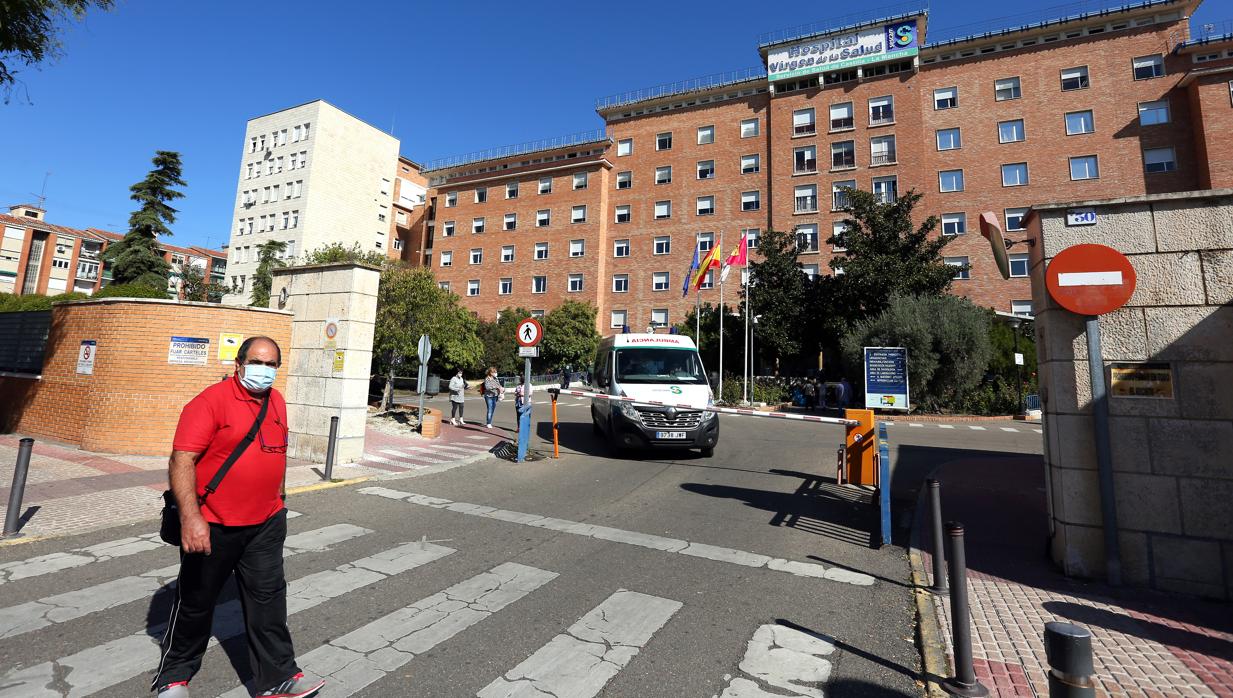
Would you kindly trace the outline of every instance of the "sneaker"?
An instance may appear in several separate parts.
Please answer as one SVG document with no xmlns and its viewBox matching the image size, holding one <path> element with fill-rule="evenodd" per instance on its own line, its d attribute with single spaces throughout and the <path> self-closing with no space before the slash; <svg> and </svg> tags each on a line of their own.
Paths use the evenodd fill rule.
<svg viewBox="0 0 1233 698">
<path fill-rule="evenodd" d="M 298 673 L 277 686 L 257 694 L 257 698 L 304 698 L 315 695 L 326 684 L 324 679 L 308 680 L 303 673 Z"/>
<path fill-rule="evenodd" d="M 181 681 L 163 685 L 157 689 L 157 698 L 189 698 L 188 681 Z"/>
<path fill-rule="evenodd" d="M 488 429 L 492 429 L 493 427 L 494 426 L 490 423 L 489 423 L 484 426 Z"/>
</svg>

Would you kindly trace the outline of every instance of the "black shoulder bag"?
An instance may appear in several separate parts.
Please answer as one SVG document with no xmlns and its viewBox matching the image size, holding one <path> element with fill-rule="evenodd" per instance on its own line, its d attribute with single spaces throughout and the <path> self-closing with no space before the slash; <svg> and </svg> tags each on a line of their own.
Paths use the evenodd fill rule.
<svg viewBox="0 0 1233 698">
<path fill-rule="evenodd" d="M 235 447 L 205 488 L 205 494 L 198 499 L 199 504 L 203 503 L 208 496 L 216 491 L 221 481 L 233 465 L 243 454 L 255 439 L 266 415 L 269 401 L 268 391 L 263 400 L 256 419 L 245 436 Z M 182 535 L 179 508 L 173 491 L 169 489 L 163 492 L 164 503 L 159 534 L 161 539 L 166 543 L 177 547 L 181 545 Z"/>
</svg>

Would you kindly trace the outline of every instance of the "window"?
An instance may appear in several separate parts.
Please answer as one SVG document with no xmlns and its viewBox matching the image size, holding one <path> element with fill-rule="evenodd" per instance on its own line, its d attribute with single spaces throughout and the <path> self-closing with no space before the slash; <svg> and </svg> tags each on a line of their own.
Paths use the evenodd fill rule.
<svg viewBox="0 0 1233 698">
<path fill-rule="evenodd" d="M 485 219 L 482 217 L 473 218 L 473 224 L 472 226 L 473 234 L 477 234 L 485 232 Z"/>
<path fill-rule="evenodd" d="M 795 213 L 817 212 L 817 189 L 816 185 L 804 185 L 795 187 Z"/>
<path fill-rule="evenodd" d="M 536 214 L 536 227 L 545 227 L 550 225 L 550 210 L 538 210 Z"/>
<path fill-rule="evenodd" d="M 714 130 L 714 126 L 705 126 L 697 128 L 697 144 L 700 145 L 710 144 L 714 143 L 715 134 Z"/>
<path fill-rule="evenodd" d="M 818 240 L 818 226 L 815 224 L 798 226 L 795 231 L 797 250 L 803 253 L 810 253 L 819 251 Z"/>
<path fill-rule="evenodd" d="M 290 224 L 290 228 L 297 228 L 299 220 L 299 214 L 298 210 L 291 211 Z"/>
<path fill-rule="evenodd" d="M 617 156 L 620 157 L 631 155 L 633 148 L 633 139 L 622 139 L 617 141 Z"/>
<path fill-rule="evenodd" d="M 503 229 L 507 231 L 515 230 L 517 226 L 517 218 L 515 213 L 504 214 L 503 221 Z"/>
<path fill-rule="evenodd" d="M 1001 165 L 1002 186 L 1006 187 L 1017 186 L 1024 186 L 1028 184 L 1029 180 L 1027 163 L 1013 163 Z"/>
<path fill-rule="evenodd" d="M 1029 300 L 1011 300 L 1011 313 L 1015 315 L 1032 317 L 1032 302 Z"/>
<path fill-rule="evenodd" d="M 1025 140 L 1025 134 L 1024 121 L 1021 119 L 998 122 L 998 134 L 1000 143 L 1006 143 L 1019 142 Z"/>
<path fill-rule="evenodd" d="M 706 179 L 712 179 L 715 175 L 715 168 L 713 160 L 706 160 L 697 162 L 697 177 L 699 180 Z"/>
<path fill-rule="evenodd" d="M 438 281 L 438 287 L 447 292 L 449 292 L 450 288 L 450 281 Z"/>
<path fill-rule="evenodd" d="M 549 257 L 549 243 L 545 242 L 537 242 L 534 246 L 534 259 L 538 261 L 547 260 Z"/>
<path fill-rule="evenodd" d="M 440 254 L 440 267 L 448 267 L 452 266 L 452 251 L 442 251 Z"/>
<path fill-rule="evenodd" d="M 1004 218 L 1007 231 L 1020 231 L 1024 230 L 1024 221 L 1030 208 L 1009 208 L 1004 210 Z"/>
<path fill-rule="evenodd" d="M 672 148 L 672 132 L 658 133 L 656 139 L 656 151 L 669 150 Z"/>
<path fill-rule="evenodd" d="M 793 111 L 793 134 L 797 136 L 812 135 L 816 133 L 815 114 L 815 110 L 811 108 Z"/>
<path fill-rule="evenodd" d="M 569 241 L 569 257 L 574 258 L 583 257 L 585 252 L 585 241 L 581 239 Z"/>
<path fill-rule="evenodd" d="M 627 311 L 623 310 L 612 310 L 610 313 L 610 328 L 619 329 L 624 328 L 627 323 Z"/>
<path fill-rule="evenodd" d="M 661 167 L 657 167 L 655 171 L 655 184 L 666 184 L 672 182 L 672 170 L 671 166 L 663 166 Z"/>
<path fill-rule="evenodd" d="M 445 207 L 455 207 L 457 203 L 457 192 L 447 192 L 445 199 Z"/>
<path fill-rule="evenodd" d="M 475 248 L 470 250 L 469 264 L 474 265 L 482 264 L 483 258 L 483 252 L 482 248 Z"/>
<path fill-rule="evenodd" d="M 614 257 L 619 258 L 628 257 L 630 254 L 630 243 L 629 239 L 620 239 L 614 240 L 613 253 Z"/>
<path fill-rule="evenodd" d="M 872 138 L 870 142 L 871 144 L 871 165 L 874 166 L 892 164 L 896 162 L 897 157 L 895 136 L 891 135 Z"/>
<path fill-rule="evenodd" d="M 714 246 L 714 233 L 708 232 L 698 234 L 697 239 L 697 249 L 700 254 L 710 251 Z"/>
<path fill-rule="evenodd" d="M 1099 177 L 1098 160 L 1096 155 L 1089 156 L 1069 157 L 1069 163 L 1071 180 L 1078 180 L 1095 179 Z"/>
<path fill-rule="evenodd" d="M 831 169 L 846 169 L 855 167 L 855 141 L 844 141 L 831 144 L 832 165 Z"/>
<path fill-rule="evenodd" d="M 741 174 L 752 174 L 760 172 L 760 156 L 756 154 L 755 154 L 741 156 Z"/>
<path fill-rule="evenodd" d="M 964 190 L 963 170 L 944 170 L 939 173 L 939 187 L 941 192 L 956 192 Z"/>
<path fill-rule="evenodd" d="M 513 284 L 512 278 L 499 278 L 499 287 L 498 291 L 499 295 L 508 295 L 512 294 Z"/>
<path fill-rule="evenodd" d="M 758 228 L 744 229 L 742 232 L 746 237 L 747 245 L 747 249 L 757 249 L 758 245 L 758 240 L 760 232 Z"/>
<path fill-rule="evenodd" d="M 485 203 L 487 200 L 487 187 L 479 187 L 474 190 L 474 203 Z"/>
<path fill-rule="evenodd" d="M 671 246 L 671 240 L 670 236 L 663 236 L 654 238 L 653 243 L 653 255 L 665 255 L 670 254 Z"/>
<path fill-rule="evenodd" d="M 285 230 L 289 227 L 290 217 L 289 212 L 283 212 L 281 220 L 281 229 Z"/>
<path fill-rule="evenodd" d="M 665 309 L 653 309 L 651 313 L 651 325 L 657 328 L 668 327 L 669 310 Z"/>
<path fill-rule="evenodd" d="M 1074 135 L 1090 133 L 1094 132 L 1094 121 L 1092 111 L 1086 111 L 1070 112 L 1065 114 L 1066 135 Z"/>
<path fill-rule="evenodd" d="M 450 237 L 454 236 L 455 232 L 455 221 L 447 221 L 443 223 L 442 230 L 442 237 Z"/>
<path fill-rule="evenodd" d="M 53 268 L 68 269 L 70 265 L 70 260 L 66 259 L 57 259 L 52 259 L 52 264 Z"/>
<path fill-rule="evenodd" d="M 846 251 L 846 245 L 844 237 L 849 227 L 845 221 L 836 221 L 832 223 L 832 252 L 842 252 Z"/>
<path fill-rule="evenodd" d="M 657 201 L 654 205 L 654 218 L 657 220 L 669 219 L 671 216 L 671 201 Z"/>
<path fill-rule="evenodd" d="M 653 272 L 653 291 L 668 291 L 670 284 L 670 272 Z"/>
<path fill-rule="evenodd" d="M 612 292 L 617 293 L 623 293 L 628 292 L 629 287 L 627 274 L 617 274 L 612 276 Z"/>
<path fill-rule="evenodd" d="M 794 148 L 794 173 L 798 174 L 809 173 L 813 173 L 817 171 L 816 155 L 816 146 L 810 146 Z"/>
<path fill-rule="evenodd" d="M 587 205 L 576 205 L 571 208 L 571 223 L 584 223 L 587 219 Z"/>
<path fill-rule="evenodd" d="M 714 288 L 714 269 L 708 269 L 704 275 L 702 280 L 699 285 L 699 289 L 704 290 Z"/>
<path fill-rule="evenodd" d="M 948 129 L 941 129 L 936 131 L 937 150 L 942 151 L 961 148 L 961 133 L 959 128 L 952 128 Z"/>
<path fill-rule="evenodd" d="M 1087 66 L 1076 67 L 1065 69 L 1061 71 L 1061 89 L 1064 91 L 1083 89 L 1089 87 L 1089 79 Z"/>
<path fill-rule="evenodd" d="M 579 292 L 583 291 L 583 274 L 570 274 L 568 277 L 568 292 Z"/>
<path fill-rule="evenodd" d="M 1133 72 L 1135 80 L 1142 80 L 1164 76 L 1163 56 L 1159 55 L 1145 56 L 1133 58 Z"/>
<path fill-rule="evenodd" d="M 740 121 L 740 138 L 749 138 L 758 136 L 760 132 L 759 121 L 756 117 L 752 119 L 748 119 Z"/>
<path fill-rule="evenodd" d="M 616 185 L 617 189 L 630 189 L 632 186 L 632 173 L 628 171 L 617 173 L 616 180 Z"/>
<path fill-rule="evenodd" d="M 1165 124 L 1170 122 L 1170 109 L 1168 100 L 1159 100 L 1150 102 L 1142 102 L 1138 104 L 1139 121 L 1141 126 Z"/>
<path fill-rule="evenodd" d="M 1015 278 L 1027 277 L 1029 274 L 1029 255 L 1025 253 L 1009 254 L 1009 265 L 1010 277 Z"/>
<path fill-rule="evenodd" d="M 958 106 L 958 91 L 957 87 L 946 87 L 948 88 L 935 89 L 933 94 L 934 100 L 934 110 L 940 110 L 955 108 Z"/>
<path fill-rule="evenodd" d="M 1144 159 L 1145 169 L 1147 173 L 1153 173 L 1170 172 L 1176 170 L 1176 161 L 1174 148 L 1170 147 L 1162 148 L 1148 149 L 1144 150 Z"/>
<path fill-rule="evenodd" d="M 507 245 L 501 247 L 501 263 L 509 263 L 515 260 L 515 245 Z"/>
<path fill-rule="evenodd" d="M 830 123 L 830 131 L 836 131 L 854 128 L 854 122 L 853 105 L 850 101 L 845 103 L 831 105 L 829 109 Z"/>
<path fill-rule="evenodd" d="M 615 223 L 628 223 L 631 219 L 631 209 L 630 205 L 620 205 L 615 207 Z"/>
<path fill-rule="evenodd" d="M 942 235 L 958 235 L 966 233 L 966 214 L 962 213 L 945 213 L 941 215 Z"/>
<path fill-rule="evenodd" d="M 541 294 L 546 293 L 547 287 L 547 281 L 546 276 L 533 276 L 532 281 L 532 294 Z"/>
<path fill-rule="evenodd" d="M 870 125 L 877 125 L 893 123 L 894 119 L 893 97 L 889 96 L 870 99 L 869 102 Z"/>
<path fill-rule="evenodd" d="M 531 316 L 538 319 L 543 319 L 545 312 L 543 309 L 531 309 Z"/>
<path fill-rule="evenodd" d="M 956 257 L 944 257 L 944 263 L 955 268 L 955 273 L 953 278 L 956 280 L 965 280 L 970 279 L 970 271 L 969 258 L 966 256 L 960 256 Z"/>
<path fill-rule="evenodd" d="M 518 198 L 519 192 L 519 186 L 518 182 L 511 182 L 506 184 L 505 191 L 505 199 L 514 199 Z"/>
<path fill-rule="evenodd" d="M 573 189 L 576 190 L 586 189 L 588 185 L 588 181 L 589 177 L 587 172 L 573 174 Z"/>
<path fill-rule="evenodd" d="M 741 192 L 741 211 L 755 211 L 760 210 L 760 192 L 756 191 Z"/>
<path fill-rule="evenodd" d="M 1021 85 L 1019 76 L 995 81 L 995 101 L 1005 101 L 1021 98 Z"/>
<path fill-rule="evenodd" d="M 704 196 L 702 197 L 697 197 L 696 204 L 696 215 L 713 215 L 715 212 L 714 196 Z"/>
<path fill-rule="evenodd" d="M 394 250 L 403 250 L 403 242 L 400 238 L 394 240 L 393 245 Z"/>
<path fill-rule="evenodd" d="M 809 264 L 807 265 L 802 265 L 802 270 L 809 280 L 811 281 L 815 279 L 819 272 L 819 265 L 815 264 Z"/>
<path fill-rule="evenodd" d="M 552 177 L 543 177 L 539 179 L 538 188 L 538 194 L 549 194 L 552 190 Z"/>
<path fill-rule="evenodd" d="M 850 205 L 850 198 L 847 189 L 855 189 L 857 183 L 853 180 L 846 180 L 832 183 L 832 210 L 838 211 L 847 209 Z"/>
<path fill-rule="evenodd" d="M 893 203 L 897 198 L 897 177 L 893 176 L 882 177 L 874 178 L 872 182 L 874 195 L 881 203 Z"/>
</svg>

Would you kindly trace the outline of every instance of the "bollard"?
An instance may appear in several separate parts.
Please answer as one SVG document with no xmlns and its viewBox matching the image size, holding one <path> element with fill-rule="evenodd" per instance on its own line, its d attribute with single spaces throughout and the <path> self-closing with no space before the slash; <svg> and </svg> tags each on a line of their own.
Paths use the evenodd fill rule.
<svg viewBox="0 0 1233 698">
<path fill-rule="evenodd" d="M 18 532 L 25 486 L 34 439 L 29 437 L 20 439 L 18 455 L 10 491 L 8 505 L 1 537 L 7 538 L 21 536 Z"/>
<path fill-rule="evenodd" d="M 964 528 L 959 522 L 950 522 L 945 526 L 950 546 L 950 587 L 952 642 L 954 650 L 955 676 L 943 682 L 942 687 L 948 694 L 968 697 L 982 697 L 990 695 L 988 689 L 976 680 L 973 663 L 971 630 L 966 579 L 966 564 L 964 548 Z"/>
<path fill-rule="evenodd" d="M 557 403 L 559 395 L 559 390 L 550 389 L 552 405 L 553 444 L 553 459 L 559 459 L 559 430 L 557 408 Z"/>
<path fill-rule="evenodd" d="M 324 480 L 328 481 L 332 481 L 332 473 L 335 460 L 335 455 L 336 443 L 339 421 L 339 416 L 331 416 L 329 434 L 327 445 L 326 460 L 324 474 Z"/>
<path fill-rule="evenodd" d="M 928 479 L 926 483 L 928 491 L 931 521 L 933 584 L 929 589 L 933 594 L 945 594 L 949 593 L 946 574 L 943 527 L 940 497 L 940 482 L 935 479 Z"/>
<path fill-rule="evenodd" d="M 1045 623 L 1044 642 L 1047 661 L 1050 667 L 1048 681 L 1050 698 L 1096 698 L 1092 647 L 1092 633 L 1083 626 L 1057 621 Z"/>
<path fill-rule="evenodd" d="M 845 461 L 846 451 L 845 447 L 841 446 L 838 449 L 836 471 L 836 484 L 841 485 L 845 484 Z"/>
</svg>

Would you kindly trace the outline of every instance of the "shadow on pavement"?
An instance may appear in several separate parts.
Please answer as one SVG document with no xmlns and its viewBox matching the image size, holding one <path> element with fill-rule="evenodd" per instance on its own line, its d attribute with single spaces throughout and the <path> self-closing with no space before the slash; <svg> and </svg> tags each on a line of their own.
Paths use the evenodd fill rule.
<svg viewBox="0 0 1233 698">
<path fill-rule="evenodd" d="M 788 620 L 780 618 L 776 620 L 777 624 L 812 636 L 816 638 L 833 644 L 838 650 L 856 656 L 900 674 L 914 681 L 922 680 L 921 673 L 915 670 L 833 637 L 827 636 Z M 863 680 L 847 678 L 827 682 L 825 692 L 827 696 L 879 696 L 894 697 L 919 695 L 901 690 L 878 685 Z"/>
</svg>

